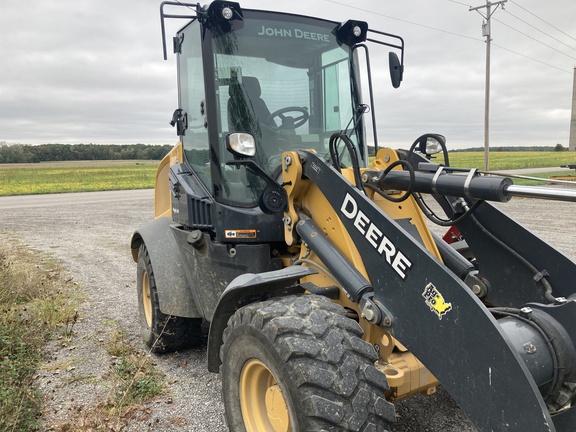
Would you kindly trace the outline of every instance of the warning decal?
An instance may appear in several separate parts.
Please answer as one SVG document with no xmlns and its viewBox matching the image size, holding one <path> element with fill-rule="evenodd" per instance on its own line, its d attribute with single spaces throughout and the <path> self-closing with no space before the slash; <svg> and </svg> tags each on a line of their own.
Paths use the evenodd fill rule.
<svg viewBox="0 0 576 432">
<path fill-rule="evenodd" d="M 225 230 L 225 238 L 232 239 L 252 239 L 256 238 L 256 230 L 254 229 L 247 229 L 243 230 Z"/>
</svg>

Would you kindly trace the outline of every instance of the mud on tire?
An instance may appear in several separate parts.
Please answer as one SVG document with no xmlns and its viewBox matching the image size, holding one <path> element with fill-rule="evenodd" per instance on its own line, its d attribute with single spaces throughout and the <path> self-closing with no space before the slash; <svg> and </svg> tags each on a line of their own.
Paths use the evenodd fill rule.
<svg viewBox="0 0 576 432">
<path fill-rule="evenodd" d="M 221 373 L 227 421 L 231 431 L 255 430 L 259 428 L 266 430 L 286 430 L 267 423 L 265 406 L 271 389 L 261 391 L 261 396 L 242 401 L 245 396 L 259 393 L 244 388 L 250 385 L 243 370 L 255 360 L 264 365 L 270 372 L 271 377 L 268 381 L 279 388 L 284 399 L 290 424 L 288 430 L 299 431 L 386 431 L 395 418 L 394 408 L 384 397 L 384 392 L 389 388 L 385 375 L 373 367 L 377 356 L 372 346 L 361 338 L 363 332 L 358 323 L 346 317 L 344 309 L 325 298 L 313 295 L 301 295 L 280 298 L 246 306 L 237 311 L 230 319 L 224 334 L 220 355 L 222 360 Z M 263 417 L 256 427 L 250 427 L 250 418 L 247 426 L 245 417 L 253 415 Z M 254 414 L 255 409 L 264 413 Z"/>
<path fill-rule="evenodd" d="M 139 249 L 137 265 L 137 288 L 140 326 L 143 339 L 152 352 L 159 353 L 174 351 L 199 344 L 201 339 L 201 328 L 202 320 L 198 318 L 187 318 L 168 315 L 161 312 L 159 304 L 158 293 L 151 261 L 146 247 L 143 243 Z"/>
</svg>

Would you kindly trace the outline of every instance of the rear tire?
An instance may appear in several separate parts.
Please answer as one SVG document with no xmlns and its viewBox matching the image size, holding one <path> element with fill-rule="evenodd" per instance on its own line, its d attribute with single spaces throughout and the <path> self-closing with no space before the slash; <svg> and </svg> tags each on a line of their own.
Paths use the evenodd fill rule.
<svg viewBox="0 0 576 432">
<path fill-rule="evenodd" d="M 140 245 L 137 264 L 137 285 L 138 301 L 141 332 L 145 344 L 155 353 L 170 352 L 200 344 L 202 318 L 187 318 L 168 315 L 161 312 L 158 297 L 158 293 L 151 261 L 145 244 Z"/>
<path fill-rule="evenodd" d="M 300 295 L 275 299 L 242 307 L 231 317 L 225 330 L 220 354 L 222 362 L 220 371 L 223 385 L 223 395 L 228 426 L 231 431 L 334 431 L 386 431 L 395 418 L 394 408 L 383 396 L 389 387 L 385 375 L 373 367 L 377 356 L 372 346 L 361 338 L 362 330 L 358 323 L 346 317 L 344 309 L 323 297 L 312 295 Z"/>
</svg>

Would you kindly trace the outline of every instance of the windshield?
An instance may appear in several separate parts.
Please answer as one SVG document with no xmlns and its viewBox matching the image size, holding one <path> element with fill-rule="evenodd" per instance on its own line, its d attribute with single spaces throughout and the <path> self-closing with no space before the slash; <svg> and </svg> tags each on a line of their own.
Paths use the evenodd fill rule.
<svg viewBox="0 0 576 432">
<path fill-rule="evenodd" d="M 213 37 L 214 64 L 219 121 L 218 125 L 221 155 L 225 155 L 225 137 L 232 132 L 249 132 L 256 140 L 256 162 L 271 176 L 278 177 L 281 153 L 286 150 L 313 149 L 323 156 L 328 156 L 328 141 L 333 132 L 353 129 L 352 119 L 355 105 L 349 58 L 349 48 L 338 43 L 333 33 L 337 24 L 303 17 L 247 11 L 245 18 L 233 31 Z M 222 197 L 237 202 L 251 203 L 256 202 L 266 184 L 244 169 L 224 165 L 232 156 L 227 159 L 222 161 Z M 358 137 L 353 135 L 352 139 L 357 143 Z"/>
</svg>

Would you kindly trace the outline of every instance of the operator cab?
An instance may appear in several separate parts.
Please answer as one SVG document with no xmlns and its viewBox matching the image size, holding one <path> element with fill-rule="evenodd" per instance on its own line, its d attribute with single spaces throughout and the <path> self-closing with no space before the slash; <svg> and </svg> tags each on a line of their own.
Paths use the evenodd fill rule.
<svg viewBox="0 0 576 432">
<path fill-rule="evenodd" d="M 291 14 L 241 9 L 238 3 L 215 1 L 205 10 L 195 5 L 197 16 L 176 34 L 173 47 L 178 56 L 179 108 L 174 114 L 173 123 L 177 127 L 183 147 L 184 163 L 173 167 L 171 175 L 172 189 L 177 191 L 172 198 L 174 220 L 188 227 L 212 230 L 215 240 L 228 241 L 270 242 L 283 240 L 282 218 L 281 155 L 286 150 L 312 149 L 328 161 L 329 155 L 329 138 L 336 132 L 345 132 L 356 147 L 361 166 L 367 166 L 367 153 L 361 107 L 356 43 L 365 40 L 367 27 L 363 22 L 356 37 L 351 29 L 343 29 L 340 23 Z M 253 138 L 254 156 L 248 157 L 230 147 L 230 140 L 245 139 L 247 134 Z M 270 206 L 263 197 L 273 197 Z"/>
</svg>

